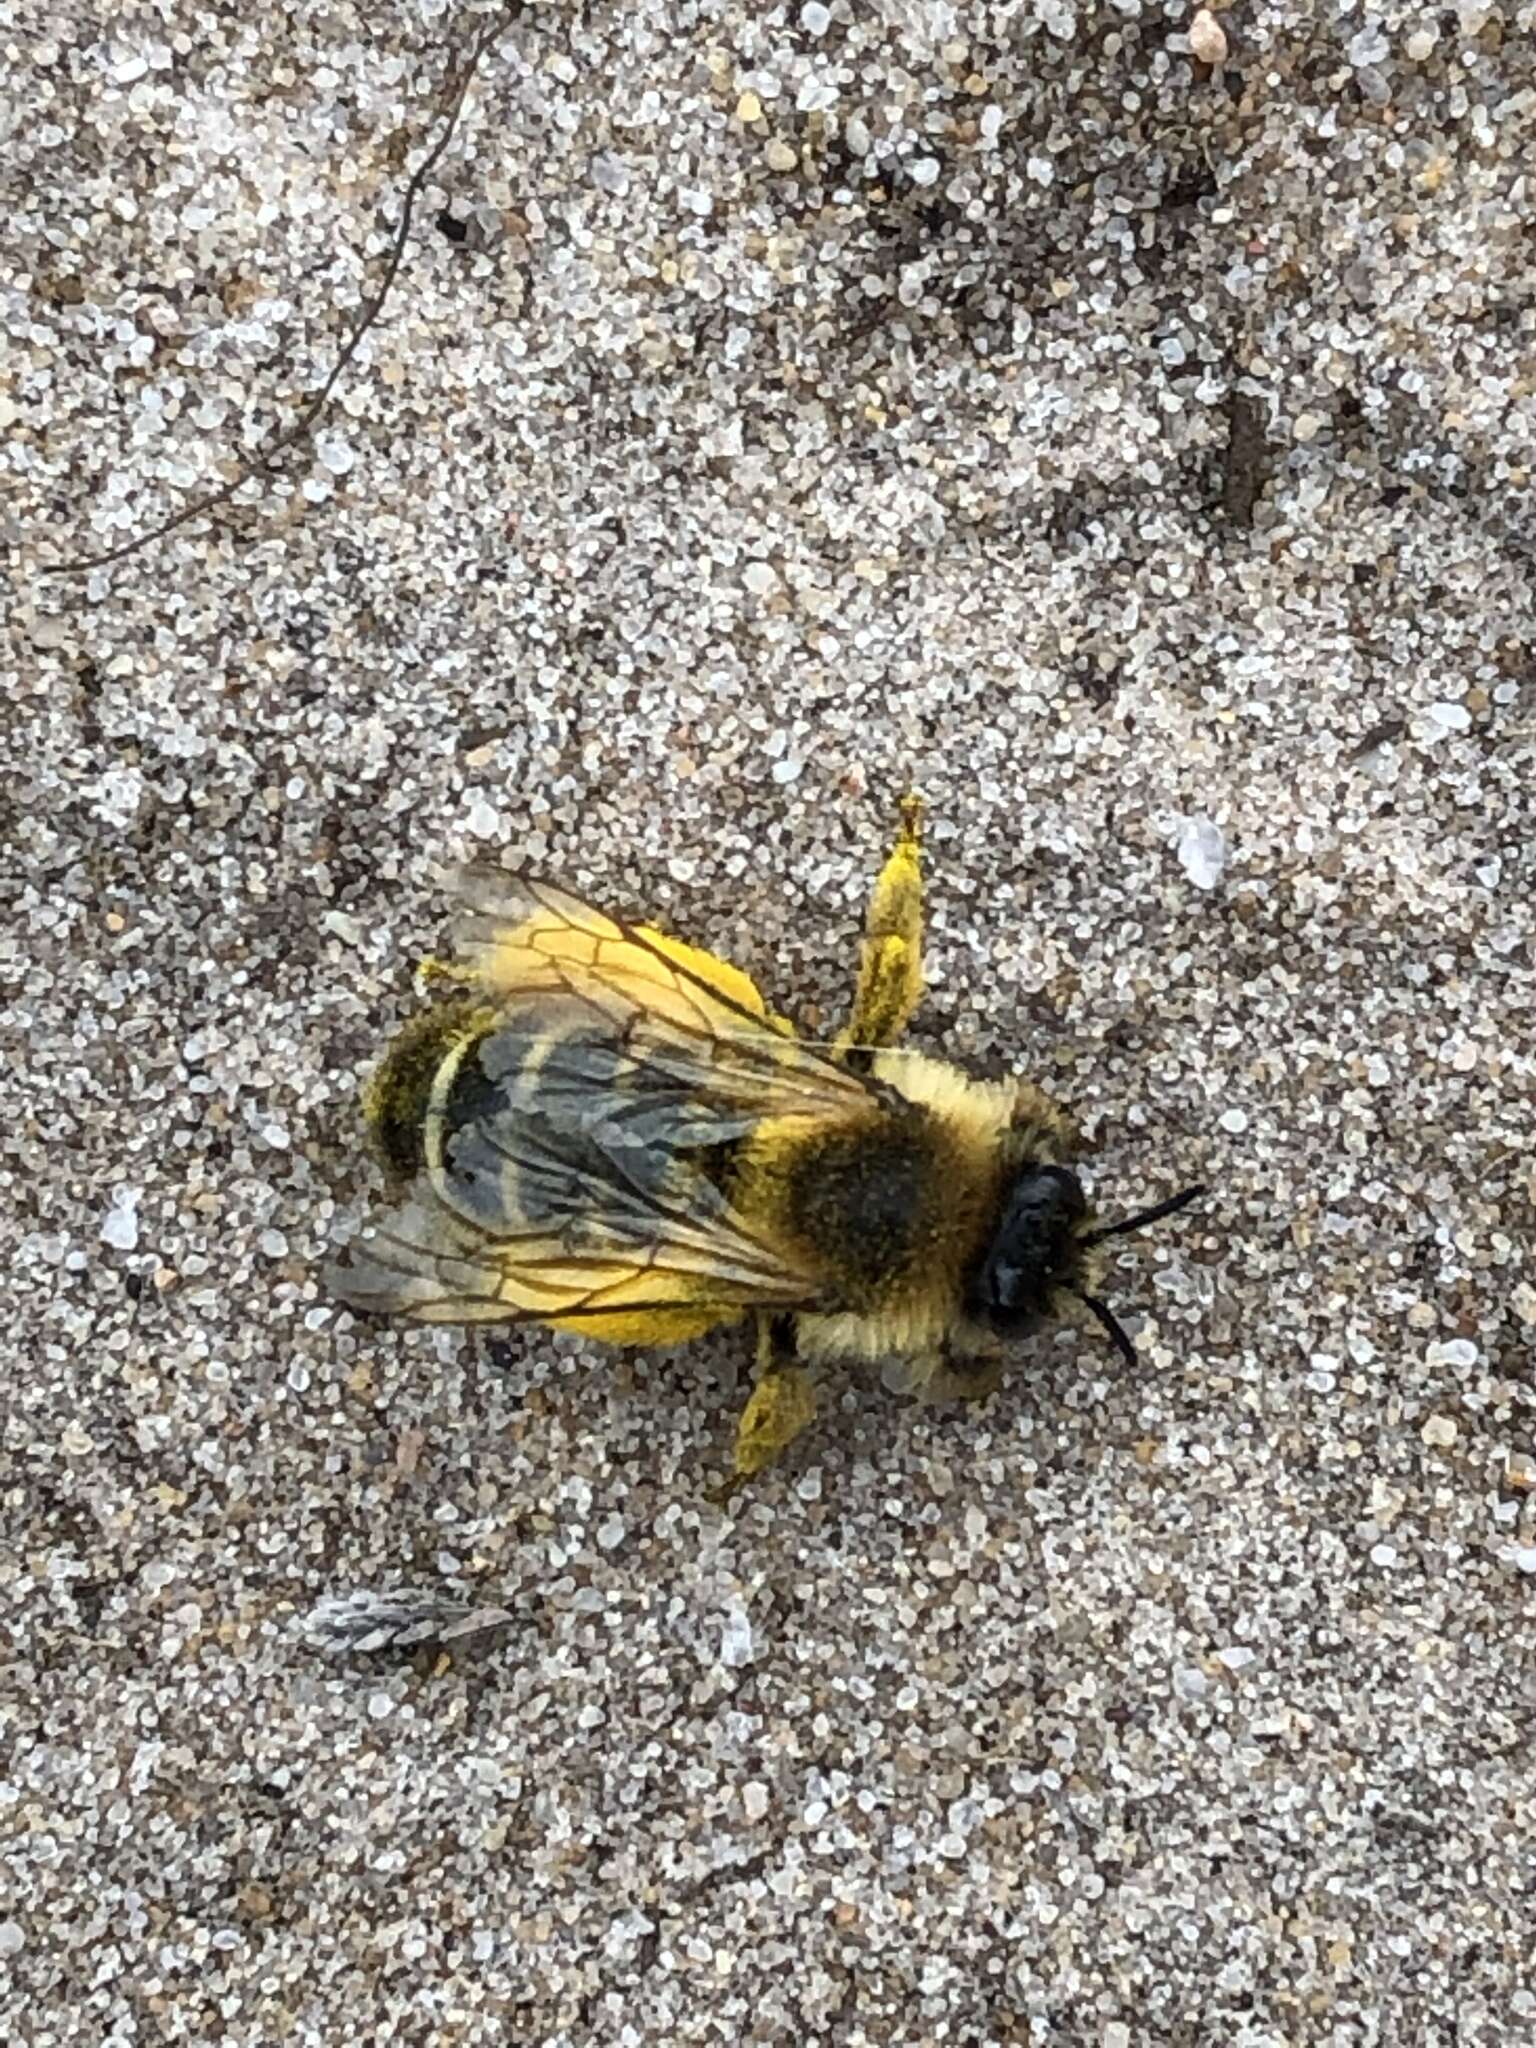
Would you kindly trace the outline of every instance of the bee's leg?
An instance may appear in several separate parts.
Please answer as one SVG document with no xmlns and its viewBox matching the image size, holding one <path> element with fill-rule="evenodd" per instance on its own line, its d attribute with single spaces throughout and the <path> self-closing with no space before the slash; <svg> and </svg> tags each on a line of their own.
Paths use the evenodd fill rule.
<svg viewBox="0 0 1536 2048">
<path fill-rule="evenodd" d="M 1069 1110 L 1034 1084 L 1020 1080 L 1013 1083 L 1014 1105 L 1012 1112 L 1012 1127 L 1024 1156 L 1049 1162 L 1067 1162 L 1083 1150 L 1082 1136 L 1075 1118 Z"/>
<path fill-rule="evenodd" d="M 480 976 L 472 969 L 443 960 L 433 955 L 425 955 L 416 963 L 415 975 L 423 989 L 456 988 L 472 987 L 479 982 Z"/>
<path fill-rule="evenodd" d="M 923 800 L 910 792 L 901 803 L 901 824 L 896 843 L 876 881 L 866 918 L 859 974 L 851 1018 L 834 1049 L 843 1057 L 855 1049 L 889 1046 L 899 1039 L 922 994 L 921 946 L 922 927 L 921 835 Z"/>
<path fill-rule="evenodd" d="M 929 1405 L 959 1401 L 975 1402 L 988 1398 L 999 1386 L 1004 1376 L 1005 1364 L 1001 1358 L 952 1360 L 947 1355 L 932 1374 L 921 1397 Z"/>
<path fill-rule="evenodd" d="M 811 1373 L 796 1361 L 793 1320 L 784 1314 L 758 1316 L 757 1381 L 738 1423 L 732 1477 L 713 1495 L 718 1501 L 728 1498 L 744 1482 L 774 1462 L 814 1419 L 816 1403 Z"/>
<path fill-rule="evenodd" d="M 935 1405 L 961 1400 L 984 1400 L 1001 1382 L 1006 1364 L 1000 1349 L 979 1355 L 956 1357 L 946 1342 L 936 1350 L 889 1358 L 882 1367 L 881 1378 L 888 1391 L 914 1399 L 923 1405 Z"/>
</svg>

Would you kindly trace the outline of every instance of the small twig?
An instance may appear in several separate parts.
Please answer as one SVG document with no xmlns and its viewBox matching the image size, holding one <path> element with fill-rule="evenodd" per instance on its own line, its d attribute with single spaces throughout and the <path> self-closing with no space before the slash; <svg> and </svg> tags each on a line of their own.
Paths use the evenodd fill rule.
<svg viewBox="0 0 1536 2048">
<path fill-rule="evenodd" d="M 294 421 L 243 467 L 238 477 L 199 498 L 168 519 L 105 553 L 46 566 L 40 573 L 47 575 L 82 573 L 120 561 L 230 500 L 252 477 L 270 472 L 277 458 L 311 431 L 370 328 L 376 321 L 394 284 L 410 233 L 414 204 L 424 183 L 442 157 L 454 133 L 471 83 L 483 55 L 521 9 L 516 5 L 506 7 L 480 36 L 450 90 L 447 118 L 440 137 L 408 180 L 402 198 L 400 219 L 378 290 L 364 305 L 323 387 Z"/>
</svg>

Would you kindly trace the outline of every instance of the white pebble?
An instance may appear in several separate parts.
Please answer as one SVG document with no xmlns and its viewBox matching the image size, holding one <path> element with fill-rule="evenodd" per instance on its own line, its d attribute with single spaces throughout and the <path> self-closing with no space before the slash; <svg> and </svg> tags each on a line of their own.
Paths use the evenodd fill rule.
<svg viewBox="0 0 1536 2048">
<path fill-rule="evenodd" d="M 1348 45 L 1348 54 L 1351 65 L 1357 70 L 1379 64 L 1390 55 L 1390 43 L 1378 20 L 1370 20 L 1366 26 L 1352 37 Z"/>
<path fill-rule="evenodd" d="M 1536 1545 L 1510 1546 L 1505 1553 L 1508 1562 L 1521 1572 L 1527 1574 L 1536 1574 Z"/>
<path fill-rule="evenodd" d="M 1219 1119 L 1220 1128 L 1234 1135 L 1240 1134 L 1247 1130 L 1249 1121 L 1246 1112 L 1239 1108 L 1233 1107 L 1223 1112 Z"/>
<path fill-rule="evenodd" d="M 1447 732 L 1465 732 L 1471 728 L 1472 717 L 1465 705 L 1453 700 L 1442 700 L 1429 705 L 1427 716 Z"/>
<path fill-rule="evenodd" d="M 365 933 L 359 920 L 347 912 L 337 909 L 329 909 L 322 915 L 321 923 L 326 930 L 349 945 L 357 946 L 362 943 Z"/>
<path fill-rule="evenodd" d="M 0 1922 L 0 1956 L 9 1956 L 18 1952 L 25 1946 L 25 1933 L 16 1921 L 8 1919 Z"/>
<path fill-rule="evenodd" d="M 819 0 L 807 0 L 800 13 L 800 24 L 809 34 L 819 37 L 825 33 L 830 24 L 831 18 L 830 10 Z"/>
<path fill-rule="evenodd" d="M 1228 39 L 1222 26 L 1208 9 L 1201 8 L 1194 15 L 1189 25 L 1188 36 L 1191 52 L 1199 61 L 1214 66 L 1224 62 L 1228 54 Z"/>
<path fill-rule="evenodd" d="M 334 475 L 345 475 L 354 466 L 356 458 L 352 447 L 339 436 L 334 434 L 320 433 L 315 436 L 316 453 L 323 466 Z"/>
<path fill-rule="evenodd" d="M 395 1710 L 396 1702 L 388 1693 L 380 1691 L 370 1694 L 367 1703 L 367 1710 L 371 1719 L 380 1720 L 389 1717 Z"/>
<path fill-rule="evenodd" d="M 929 187 L 936 183 L 940 173 L 940 165 L 937 159 L 927 157 L 915 160 L 909 167 L 909 174 L 914 184 L 920 187 Z"/>
<path fill-rule="evenodd" d="M 622 1543 L 626 1530 L 625 1522 L 621 1517 L 614 1515 L 604 1520 L 599 1526 L 596 1532 L 596 1541 L 602 1550 L 612 1550 Z"/>
<path fill-rule="evenodd" d="M 113 1190 L 100 1231 L 101 1239 L 113 1248 L 127 1252 L 135 1250 L 138 1243 L 137 1207 L 143 1192 L 141 1188 L 124 1184 Z"/>
<path fill-rule="evenodd" d="M 1433 1344 L 1428 1348 L 1427 1363 L 1431 1366 L 1446 1366 L 1463 1369 L 1475 1366 L 1479 1359 L 1479 1348 L 1470 1340 L 1463 1337 Z"/>
<path fill-rule="evenodd" d="M 803 770 L 803 763 L 797 758 L 788 756 L 773 763 L 769 773 L 773 782 L 781 786 L 786 786 L 798 780 Z"/>
<path fill-rule="evenodd" d="M 602 153 L 593 158 L 590 167 L 592 182 L 600 190 L 612 196 L 621 197 L 628 191 L 631 183 L 631 172 L 623 160 L 609 153 Z"/>
<path fill-rule="evenodd" d="M 1444 1448 L 1454 1445 L 1458 1432 L 1458 1425 L 1454 1418 L 1442 1415 L 1432 1415 L 1425 1420 L 1420 1431 L 1422 1441 L 1429 1447 Z"/>
<path fill-rule="evenodd" d="M 776 588 L 779 580 L 776 572 L 769 563 L 754 559 L 746 564 L 742 573 L 743 586 L 755 595 L 766 596 Z"/>
<path fill-rule="evenodd" d="M 752 1626 L 745 1610 L 733 1608 L 726 1612 L 721 1642 L 720 1661 L 728 1668 L 740 1668 L 750 1663 L 753 1655 L 754 1643 Z"/>
<path fill-rule="evenodd" d="M 485 797 L 477 797 L 470 805 L 466 818 L 466 828 L 471 835 L 482 840 L 491 840 L 497 836 L 499 820 L 495 807 Z"/>
<path fill-rule="evenodd" d="M 1223 873 L 1228 855 L 1225 837 L 1220 827 L 1208 817 L 1197 815 L 1183 820 L 1176 848 L 1177 856 L 1186 874 L 1196 887 L 1206 890 L 1215 888 Z"/>
<path fill-rule="evenodd" d="M 766 1784 L 760 1781 L 750 1781 L 742 1787 L 742 1801 L 746 1818 L 752 1822 L 760 1821 L 767 1814 L 769 1803 L 769 1793 Z"/>
</svg>

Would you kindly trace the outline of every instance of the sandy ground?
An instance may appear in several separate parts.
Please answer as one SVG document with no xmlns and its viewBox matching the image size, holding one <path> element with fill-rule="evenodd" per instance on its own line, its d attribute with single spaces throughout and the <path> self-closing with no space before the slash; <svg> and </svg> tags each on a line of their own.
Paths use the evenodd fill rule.
<svg viewBox="0 0 1536 2048">
<path fill-rule="evenodd" d="M 5 1603 L 12 1648 L 0 1684 L 0 2018 L 26 2043 L 607 2043 L 1496 2044 L 1531 2037 L 1536 1429 L 1532 1400 L 1532 453 L 1536 416 L 1536 16 L 1529 5 L 1240 5 L 1199 29 L 1154 4 L 539 5 L 496 38 L 421 206 L 395 291 L 309 442 L 224 514 L 84 576 L 43 571 L 121 542 L 226 478 L 317 391 L 381 272 L 406 177 L 440 127 L 448 53 L 489 17 L 414 8 L 27 7 L 9 11 L 0 380 L 8 589 L 4 804 Z M 708 1504 L 747 1371 L 743 1341 L 618 1359 L 574 1340 L 365 1328 L 324 1299 L 316 1268 L 369 1196 L 355 1090 L 435 934 L 441 864 L 470 852 L 527 863 L 723 949 L 814 1028 L 842 1014 L 861 899 L 908 777 L 932 799 L 932 989 L 915 1042 L 1048 1082 L 1083 1115 L 1098 1200 L 1120 1211 L 1205 1177 L 1212 1201 L 1124 1254 L 1113 1290 L 1142 1349 L 1128 1374 L 1091 1327 L 1045 1334 L 982 1411 L 922 1411 L 850 1382 L 802 1458 L 724 1510 Z M 449 1655 L 322 1657 L 300 1625 L 323 1595 L 407 1587 L 505 1608 L 506 1625 Z"/>
</svg>

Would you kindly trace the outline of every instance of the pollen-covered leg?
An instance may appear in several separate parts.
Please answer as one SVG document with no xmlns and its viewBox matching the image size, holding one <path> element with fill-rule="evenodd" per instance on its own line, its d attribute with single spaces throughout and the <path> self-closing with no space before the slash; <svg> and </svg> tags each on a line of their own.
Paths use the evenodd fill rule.
<svg viewBox="0 0 1536 2048">
<path fill-rule="evenodd" d="M 732 1476 L 713 1495 L 723 1502 L 747 1480 L 772 1464 L 815 1418 L 816 1400 L 811 1372 L 794 1361 L 792 1326 L 784 1316 L 761 1316 L 758 1323 L 758 1380 L 738 1422 Z"/>
<path fill-rule="evenodd" d="M 737 1478 L 751 1477 L 774 1462 L 815 1418 L 816 1399 L 809 1369 L 798 1365 L 776 1368 L 757 1383 L 739 1421 L 734 1458 L 734 1471 Z"/>
<path fill-rule="evenodd" d="M 431 954 L 423 956 L 416 964 L 415 975 L 421 987 L 427 990 L 461 990 L 475 987 L 482 979 L 474 968 L 456 964 Z"/>
<path fill-rule="evenodd" d="M 923 987 L 921 961 L 922 920 L 921 837 L 923 800 L 911 793 L 902 800 L 900 830 L 894 847 L 876 881 L 866 919 L 859 975 L 850 1023 L 836 1043 L 840 1055 L 859 1047 L 881 1047 L 896 1043 L 920 1000 Z"/>
</svg>

